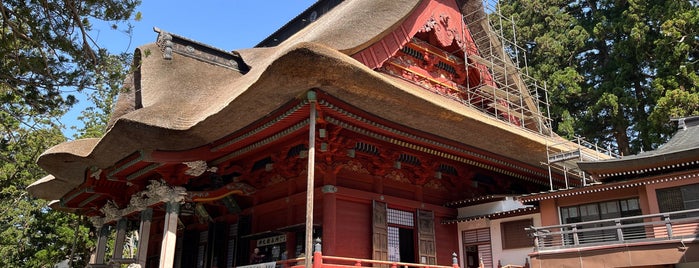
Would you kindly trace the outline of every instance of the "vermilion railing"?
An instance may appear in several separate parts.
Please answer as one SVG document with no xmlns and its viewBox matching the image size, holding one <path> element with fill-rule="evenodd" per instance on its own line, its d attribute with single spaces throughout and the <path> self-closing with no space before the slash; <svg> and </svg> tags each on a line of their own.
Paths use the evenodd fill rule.
<svg viewBox="0 0 699 268">
<path fill-rule="evenodd" d="M 316 268 L 365 267 L 407 268 L 459 268 L 456 252 L 452 254 L 452 266 L 432 265 L 413 263 L 398 262 L 377 260 L 354 258 L 331 256 L 323 256 L 321 251 L 319 249 L 320 245 L 316 243 L 316 250 L 313 255 L 312 262 L 312 267 Z M 275 266 L 285 268 L 299 268 L 305 266 L 305 260 L 304 256 L 299 258 L 277 261 Z"/>
</svg>

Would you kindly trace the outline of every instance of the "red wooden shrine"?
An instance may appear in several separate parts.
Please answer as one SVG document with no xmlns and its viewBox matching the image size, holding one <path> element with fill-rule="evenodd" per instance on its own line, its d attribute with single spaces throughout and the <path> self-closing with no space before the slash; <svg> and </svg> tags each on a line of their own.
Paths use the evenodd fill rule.
<svg viewBox="0 0 699 268">
<path fill-rule="evenodd" d="M 98 140 L 80 140 L 56 146 L 45 153 L 38 162 L 52 174 L 32 185 L 29 190 L 41 198 L 59 200 L 53 207 L 91 217 L 100 234 L 91 265 L 96 268 L 109 263 L 136 263 L 144 267 L 225 267 L 249 265 L 253 248 L 260 248 L 266 262 L 295 259 L 305 252 L 308 166 L 313 168 L 313 237 L 321 239 L 322 255 L 366 260 L 452 266 L 454 255 L 462 252 L 456 225 L 444 223 L 457 217 L 457 209 L 444 204 L 482 196 L 537 192 L 548 187 L 550 175 L 539 164 L 545 158 L 546 138 L 527 125 L 538 120 L 535 112 L 522 113 L 514 99 L 527 97 L 504 89 L 483 56 L 462 16 L 469 5 L 459 6 L 456 1 L 421 1 L 410 3 L 371 0 L 342 2 L 311 24 L 275 47 L 227 52 L 160 30 L 157 43 L 144 46 L 136 50 L 136 71 L 127 83 L 131 88 L 121 99 L 108 132 Z M 113 230 L 122 244 L 124 232 L 138 230 L 142 238 L 137 257 L 127 258 L 118 253 L 107 260 L 104 250 L 104 235 Z M 383 18 L 360 32 L 351 22 Z M 556 184 L 562 183 L 560 174 L 554 174 Z M 318 115 L 311 120 L 311 107 Z M 316 137 L 312 147 L 309 136 Z"/>
</svg>

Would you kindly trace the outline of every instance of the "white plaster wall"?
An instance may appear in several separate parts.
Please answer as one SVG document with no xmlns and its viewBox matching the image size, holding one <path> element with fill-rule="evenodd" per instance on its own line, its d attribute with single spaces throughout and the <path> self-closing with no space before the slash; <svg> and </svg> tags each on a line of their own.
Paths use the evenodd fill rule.
<svg viewBox="0 0 699 268">
<path fill-rule="evenodd" d="M 492 202 L 464 207 L 458 208 L 458 214 L 459 218 L 471 217 L 472 216 L 485 215 L 498 212 L 514 210 L 520 208 L 527 207 L 520 202 L 515 200 L 511 197 L 506 197 L 506 199 L 501 201 Z"/>
<path fill-rule="evenodd" d="M 503 250 L 502 248 L 501 225 L 502 222 L 517 221 L 515 220 L 533 219 L 533 226 L 541 226 L 541 216 L 540 213 L 531 214 L 514 217 L 491 220 L 490 225 L 491 243 L 494 267 L 497 267 L 498 259 L 503 266 L 509 264 L 520 265 L 524 265 L 525 261 L 528 257 L 528 254 L 533 252 L 533 247 Z"/>
<path fill-rule="evenodd" d="M 459 247 L 458 254 L 457 259 L 458 257 L 460 267 L 465 267 L 464 258 L 463 239 L 462 232 L 465 230 L 469 230 L 487 228 L 489 227 L 489 219 L 482 218 L 477 220 L 464 222 L 458 222 L 457 225 L 458 232 L 457 232 Z"/>
</svg>

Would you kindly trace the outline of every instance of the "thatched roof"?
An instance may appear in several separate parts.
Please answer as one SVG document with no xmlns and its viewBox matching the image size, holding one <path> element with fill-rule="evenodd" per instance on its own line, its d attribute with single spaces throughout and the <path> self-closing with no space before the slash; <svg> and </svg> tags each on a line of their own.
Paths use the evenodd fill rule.
<svg viewBox="0 0 699 268">
<path fill-rule="evenodd" d="M 182 151 L 206 145 L 247 126 L 271 113 L 289 101 L 303 96 L 310 89 L 318 89 L 364 111 L 393 122 L 534 166 L 546 161 L 546 143 L 560 138 L 545 137 L 485 115 L 479 111 L 430 92 L 418 86 L 373 70 L 355 60 L 351 56 L 374 43 L 400 24 L 420 3 L 416 0 L 355 0 L 342 3 L 310 25 L 276 47 L 241 50 L 234 53 L 211 52 L 219 58 L 231 57 L 239 61 L 236 69 L 196 55 L 199 51 L 174 53 L 170 60 L 162 45 L 149 44 L 136 49 L 136 58 L 141 67 L 125 83 L 131 90 L 121 96 L 107 132 L 102 138 L 79 140 L 60 144 L 44 152 L 38 160 L 38 164 L 51 174 L 29 186 L 28 190 L 37 197 L 49 200 L 59 199 L 82 183 L 92 173 L 111 166 L 135 152 L 140 152 L 147 157 L 153 151 Z M 192 46 L 201 47 L 197 42 L 190 42 Z"/>
</svg>

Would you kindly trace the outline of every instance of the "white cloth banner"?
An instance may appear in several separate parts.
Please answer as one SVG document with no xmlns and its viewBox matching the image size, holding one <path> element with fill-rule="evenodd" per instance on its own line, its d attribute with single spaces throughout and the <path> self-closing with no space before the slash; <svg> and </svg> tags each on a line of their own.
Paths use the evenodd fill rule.
<svg viewBox="0 0 699 268">
<path fill-rule="evenodd" d="M 254 264 L 242 266 L 237 266 L 237 268 L 275 268 L 276 266 L 276 262 L 266 262 L 264 263 Z"/>
</svg>

